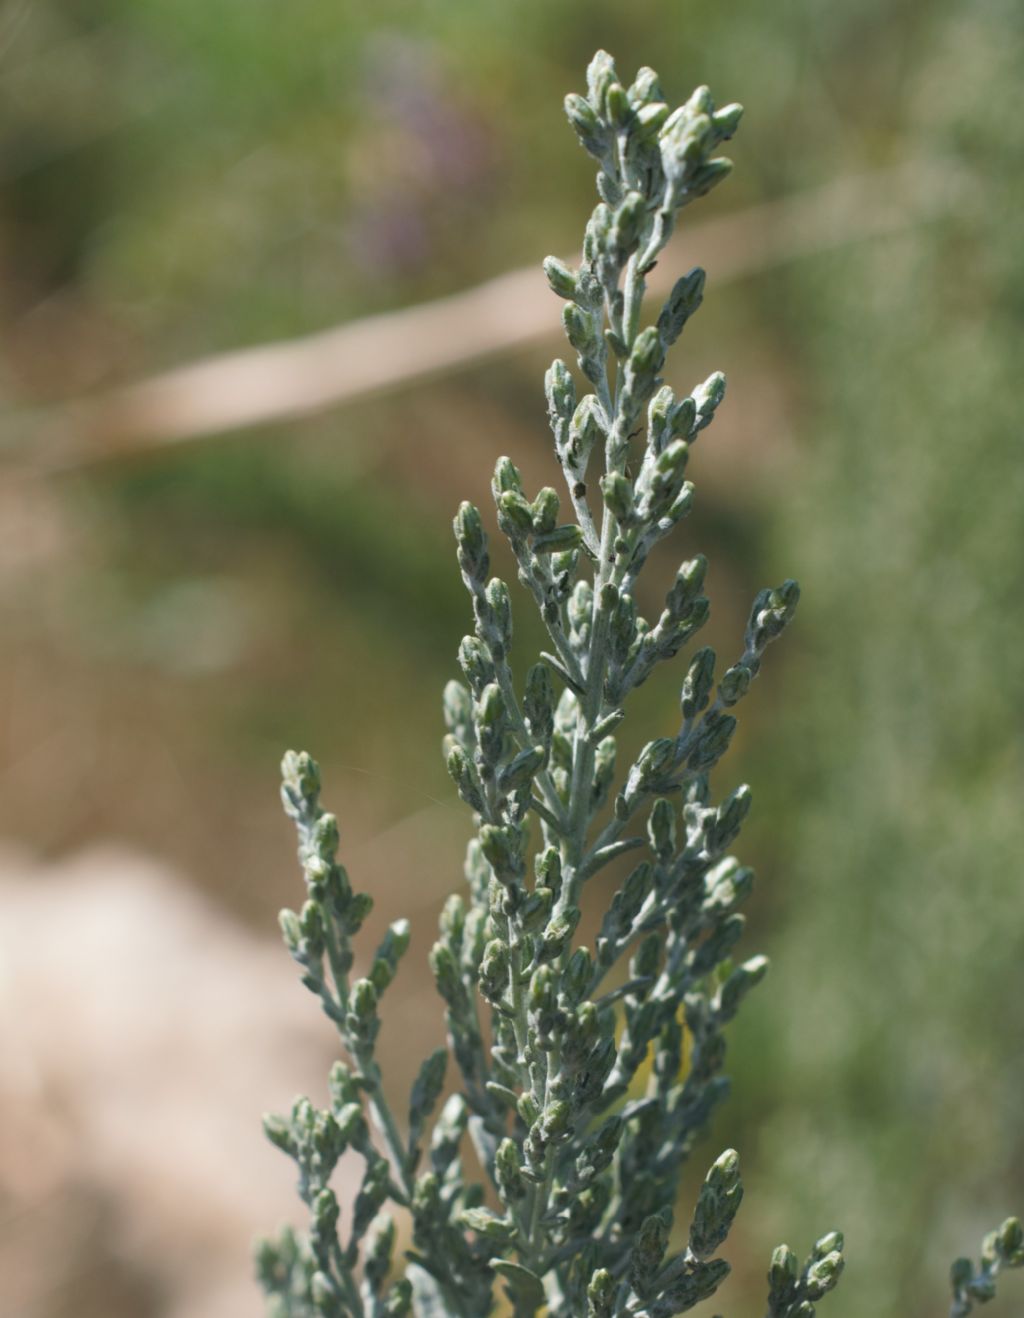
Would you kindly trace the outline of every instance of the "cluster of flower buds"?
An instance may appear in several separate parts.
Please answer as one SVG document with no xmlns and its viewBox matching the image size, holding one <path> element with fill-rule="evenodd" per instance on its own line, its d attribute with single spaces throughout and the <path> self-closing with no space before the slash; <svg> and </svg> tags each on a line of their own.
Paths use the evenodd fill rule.
<svg viewBox="0 0 1024 1318">
<path fill-rule="evenodd" d="M 787 1245 L 781 1245 L 774 1251 L 768 1275 L 769 1287 L 768 1318 L 814 1318 L 816 1311 L 814 1303 L 835 1287 L 843 1271 L 843 1238 L 840 1232 L 831 1232 L 817 1241 L 810 1255 L 801 1268 L 797 1257 Z"/>
<path fill-rule="evenodd" d="M 714 651 L 696 649 L 684 670 L 679 730 L 652 740 L 619 772 L 617 734 L 631 692 L 692 642 L 709 617 L 704 556 L 682 562 L 652 623 L 638 612 L 636 584 L 654 546 L 684 520 L 695 498 L 687 473 L 694 441 L 714 419 L 726 387 L 718 372 L 681 398 L 660 377 L 667 354 L 703 301 L 705 276 L 698 268 L 679 278 L 651 326 L 640 326 L 646 277 L 669 239 L 679 211 L 726 176 L 730 163 L 713 153 L 738 127 L 740 106 L 716 108 L 706 87 L 673 111 L 649 68 L 626 87 L 603 51 L 588 69 L 587 96 L 569 96 L 565 107 L 585 149 L 598 161 L 598 203 L 586 227 L 579 269 L 551 257 L 544 264 L 580 374 L 556 359 L 545 379 L 549 420 L 572 507 L 568 518 L 553 487 L 530 494 L 515 463 L 502 457 L 491 481 L 497 522 L 550 641 L 520 681 L 512 666 L 513 623 L 510 587 L 494 575 L 482 512 L 465 502 L 453 521 L 459 568 L 472 605 L 472 630 L 457 650 L 462 677 L 444 688 L 445 760 L 456 790 L 475 817 L 465 865 L 466 891 L 446 902 L 429 962 L 445 1012 L 449 1046 L 428 1056 L 413 1085 L 404 1130 L 392 1112 L 375 1057 L 382 1002 L 410 938 L 406 922 L 393 924 L 362 977 L 353 980 L 353 939 L 369 909 L 337 860 L 338 824 L 319 807 L 319 770 L 305 754 L 285 757 L 283 799 L 298 828 L 307 904 L 281 916 L 286 944 L 338 1030 L 351 1064 L 335 1068 L 328 1111 L 301 1102 L 288 1119 L 268 1119 L 267 1135 L 296 1161 L 312 1224 L 306 1238 L 288 1234 L 260 1251 L 260 1275 L 280 1314 L 465 1318 L 492 1312 L 495 1287 L 503 1287 L 518 1318 L 545 1311 L 553 1318 L 672 1318 L 713 1295 L 729 1268 L 719 1256 L 743 1194 L 734 1151 L 715 1160 L 698 1195 L 685 1247 L 672 1251 L 672 1225 L 681 1171 L 727 1089 L 725 1029 L 767 968 L 763 957 L 733 960 L 754 876 L 729 853 L 751 803 L 745 786 L 713 805 L 708 775 L 727 749 L 737 721 L 731 712 L 756 677 L 764 650 L 791 619 L 799 592 L 792 581 L 755 599 L 740 659 L 717 679 Z M 842 1269 L 839 1237 L 822 1239 L 802 1271 L 783 1248 L 772 1263 L 769 1318 L 806 1318 Z M 613 893 L 592 942 L 582 939 L 586 884 L 627 852 L 641 853 Z M 365 1175 L 351 1211 L 342 1212 L 326 1182 L 347 1149 L 364 1159 Z M 406 1273 L 394 1281 L 395 1208 L 411 1221 Z"/>
<path fill-rule="evenodd" d="M 964 1318 L 972 1312 L 976 1303 L 985 1303 L 995 1297 L 997 1277 L 1002 1270 L 1024 1267 L 1024 1229 L 1019 1219 L 1010 1217 L 999 1228 L 987 1234 L 982 1243 L 980 1266 L 975 1266 L 969 1258 L 958 1258 L 951 1267 L 950 1278 L 953 1300 L 950 1311 L 950 1318 Z"/>
</svg>

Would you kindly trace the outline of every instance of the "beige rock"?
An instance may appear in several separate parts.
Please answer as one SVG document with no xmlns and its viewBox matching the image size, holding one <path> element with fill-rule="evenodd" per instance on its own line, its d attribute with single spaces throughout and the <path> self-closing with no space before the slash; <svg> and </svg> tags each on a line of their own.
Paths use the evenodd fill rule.
<svg viewBox="0 0 1024 1318">
<path fill-rule="evenodd" d="M 253 938 L 162 865 L 125 849 L 95 849 L 53 866 L 35 863 L 23 853 L 0 851 L 0 1269 L 15 1288 L 7 1318 L 57 1313 L 52 1297 L 65 1292 L 79 1315 L 73 1296 L 97 1269 L 128 1270 L 148 1285 L 146 1312 L 176 1318 L 249 1318 L 261 1309 L 248 1256 L 253 1236 L 299 1215 L 291 1164 L 261 1138 L 259 1112 L 285 1109 L 297 1091 L 323 1101 L 325 1077 L 333 1052 L 330 1028 L 317 1014 L 278 942 Z M 138 1297 L 95 1309 L 113 1318 L 143 1318 Z M 93 1242 L 88 1249 L 70 1248 L 67 1233 Z"/>
</svg>

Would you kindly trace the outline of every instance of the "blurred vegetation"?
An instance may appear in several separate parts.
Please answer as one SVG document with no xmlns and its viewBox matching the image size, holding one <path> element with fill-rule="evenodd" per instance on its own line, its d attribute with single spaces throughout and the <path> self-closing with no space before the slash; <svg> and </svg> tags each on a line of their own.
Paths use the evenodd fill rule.
<svg viewBox="0 0 1024 1318">
<path fill-rule="evenodd" d="M 784 266 L 709 294 L 686 384 L 721 366 L 730 376 L 730 401 L 695 469 L 700 507 L 690 534 L 718 567 L 711 589 L 724 635 L 756 587 L 793 573 L 805 587 L 800 619 L 783 656 L 772 654 L 739 757 L 757 801 L 746 853 L 761 869 L 759 925 L 749 942 L 770 952 L 776 969 L 735 1031 L 735 1101 L 715 1140 L 743 1150 L 748 1193 L 733 1260 L 758 1297 L 769 1246 L 785 1237 L 800 1251 L 820 1228 L 845 1227 L 851 1267 L 828 1312 L 848 1318 L 890 1292 L 908 1318 L 942 1311 L 947 1260 L 1024 1200 L 1024 960 L 1021 708 L 1024 703 L 1024 469 L 1020 457 L 1024 11 L 1012 0 L 784 0 L 779 3 L 433 0 L 431 4 L 165 0 L 10 0 L 0 11 L 0 261 L 8 436 L 32 411 L 211 351 L 292 335 L 448 291 L 571 246 L 591 201 L 591 174 L 558 110 L 598 44 L 628 70 L 651 60 L 677 96 L 701 81 L 748 106 L 734 180 L 709 203 L 717 213 L 890 163 L 922 159 L 948 172 L 954 204 L 943 220 Z M 447 520 L 460 497 L 483 499 L 495 456 L 513 452 L 536 484 L 552 479 L 540 381 L 551 347 L 295 426 L 229 437 L 8 489 L 0 586 L 8 620 L 0 677 L 7 729 L 0 830 L 51 854 L 112 833 L 166 854 L 261 930 L 293 889 L 289 840 L 274 807 L 277 758 L 285 744 L 304 744 L 323 760 L 334 803 L 359 839 L 451 792 L 439 757 L 439 694 L 469 614 L 455 572 Z M 457 841 L 393 899 L 412 914 L 435 902 L 456 877 Z M 419 647 L 398 657 L 389 640 L 395 606 L 415 621 Z M 673 691 L 642 691 L 651 730 L 674 711 Z"/>
</svg>

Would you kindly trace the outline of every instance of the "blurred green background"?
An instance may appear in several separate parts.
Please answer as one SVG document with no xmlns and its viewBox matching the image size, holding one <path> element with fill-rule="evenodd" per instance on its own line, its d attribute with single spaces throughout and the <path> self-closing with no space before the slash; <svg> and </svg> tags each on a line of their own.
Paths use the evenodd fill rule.
<svg viewBox="0 0 1024 1318">
<path fill-rule="evenodd" d="M 439 901 L 455 882 L 467 825 L 441 765 L 439 694 L 470 613 L 457 578 L 448 521 L 461 497 L 483 500 L 495 456 L 516 455 L 534 484 L 554 481 L 540 376 L 560 345 L 553 297 L 550 341 L 306 419 L 35 472 L 49 421 L 74 401 L 216 351 L 288 338 L 467 287 L 575 246 L 592 203 L 592 173 L 560 114 L 596 46 L 611 49 L 624 73 L 651 62 L 675 99 L 700 82 L 747 107 L 733 178 L 699 212 L 710 220 L 846 178 L 865 221 L 886 205 L 891 166 L 923 166 L 939 202 L 883 235 L 818 244 L 720 287 L 711 267 L 707 303 L 677 354 L 671 378 L 687 388 L 719 366 L 730 376 L 730 399 L 694 457 L 699 506 L 672 554 L 709 553 L 716 639 L 735 637 L 753 591 L 792 573 L 805 589 L 797 626 L 771 655 L 716 786 L 751 781 L 756 807 L 741 848 L 761 877 L 747 948 L 769 952 L 774 971 L 733 1030 L 734 1098 L 705 1152 L 734 1143 L 744 1159 L 747 1199 L 728 1252 L 737 1274 L 728 1311 L 757 1312 L 769 1248 L 783 1238 L 801 1250 L 833 1224 L 847 1230 L 849 1270 L 829 1315 L 943 1313 L 947 1262 L 1024 1201 L 1024 813 L 1021 808 L 1024 684 L 1024 506 L 1020 390 L 1024 287 L 1024 9 L 1012 0 L 733 0 L 547 0 L 350 4 L 313 0 L 8 0 L 0 9 L 0 256 L 5 394 L 0 693 L 5 719 L 0 835 L 51 859 L 112 837 L 171 862 L 245 928 L 269 935 L 278 906 L 297 899 L 291 839 L 275 807 L 277 758 L 287 745 L 304 745 L 323 761 L 329 797 L 359 854 L 410 819 L 418 830 L 413 872 L 380 874 L 384 914 L 411 914 L 422 961 Z M 112 1289 L 74 1311 L 123 1318 L 167 1313 L 161 1291 Z M 637 743 L 673 721 L 676 691 L 668 673 L 643 691 L 632 733 Z M 30 1304 L 32 1318 L 71 1312 L 65 1292 Z M 262 1095 L 236 1121 L 258 1123 Z M 523 653 L 534 637 L 521 602 Z"/>
</svg>

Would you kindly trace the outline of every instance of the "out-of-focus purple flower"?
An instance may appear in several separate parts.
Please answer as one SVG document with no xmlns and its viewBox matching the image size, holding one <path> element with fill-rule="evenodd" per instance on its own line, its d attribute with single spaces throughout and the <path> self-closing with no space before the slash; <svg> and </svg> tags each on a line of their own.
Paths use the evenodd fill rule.
<svg viewBox="0 0 1024 1318">
<path fill-rule="evenodd" d="M 416 273 L 437 255 L 490 194 L 497 175 L 497 145 L 480 112 L 446 82 L 437 52 L 429 43 L 395 33 L 378 35 L 368 46 L 364 64 L 364 85 L 360 99 L 372 124 L 372 132 L 361 135 L 349 154 L 351 205 L 346 224 L 346 239 L 361 267 L 373 272 Z"/>
</svg>

